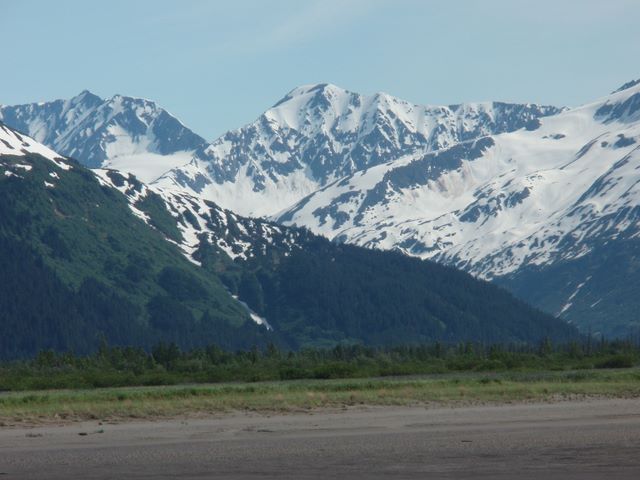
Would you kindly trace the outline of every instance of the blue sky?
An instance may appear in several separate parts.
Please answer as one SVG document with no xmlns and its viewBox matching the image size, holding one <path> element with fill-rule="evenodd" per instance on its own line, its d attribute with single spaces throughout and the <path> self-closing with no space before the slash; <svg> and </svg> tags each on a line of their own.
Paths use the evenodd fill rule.
<svg viewBox="0 0 640 480">
<path fill-rule="evenodd" d="M 0 61 L 0 104 L 11 104 L 71 97 L 86 88 L 105 98 L 117 93 L 154 99 L 198 133 L 210 140 L 227 130 L 248 123 L 297 85 L 327 81 L 360 93 L 383 91 L 416 103 L 445 104 L 484 100 L 527 101 L 561 105 L 576 105 L 604 95 L 626 81 L 640 77 L 640 2 L 636 0 L 486 0 L 482 1 L 376 0 L 324 0 L 142 1 L 0 0 L 0 32 L 4 44 Z"/>
</svg>

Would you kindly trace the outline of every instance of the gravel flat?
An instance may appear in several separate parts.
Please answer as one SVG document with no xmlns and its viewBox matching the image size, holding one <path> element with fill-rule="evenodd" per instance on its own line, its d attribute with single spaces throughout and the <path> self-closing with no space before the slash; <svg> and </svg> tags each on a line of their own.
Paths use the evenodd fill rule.
<svg viewBox="0 0 640 480">
<path fill-rule="evenodd" d="M 95 422 L 56 427 L 0 429 L 0 478 L 66 479 L 149 478 L 203 479 L 208 478 L 451 478 L 636 479 L 640 478 L 640 400 L 620 399 L 452 408 L 378 407 L 351 409 L 340 412 L 319 411 L 309 414 L 264 415 L 240 413 L 209 418 L 101 425 Z"/>
</svg>

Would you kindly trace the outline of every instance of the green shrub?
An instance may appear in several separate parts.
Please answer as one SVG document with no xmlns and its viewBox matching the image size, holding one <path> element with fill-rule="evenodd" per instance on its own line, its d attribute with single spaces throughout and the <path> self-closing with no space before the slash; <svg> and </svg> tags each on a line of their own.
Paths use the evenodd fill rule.
<svg viewBox="0 0 640 480">
<path fill-rule="evenodd" d="M 619 354 L 610 357 L 595 364 L 595 368 L 630 368 L 634 366 L 634 359 L 632 356 L 625 354 Z"/>
</svg>

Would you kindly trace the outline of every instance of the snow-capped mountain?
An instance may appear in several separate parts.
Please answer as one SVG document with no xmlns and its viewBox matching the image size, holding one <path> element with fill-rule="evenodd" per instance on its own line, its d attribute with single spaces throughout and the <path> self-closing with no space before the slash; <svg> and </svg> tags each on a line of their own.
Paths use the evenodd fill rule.
<svg viewBox="0 0 640 480">
<path fill-rule="evenodd" d="M 539 272 L 560 265 L 575 265 L 577 260 L 599 252 L 603 246 L 635 240 L 640 236 L 640 84 L 631 81 L 626 87 L 592 103 L 539 119 L 537 127 L 482 137 L 428 153 L 410 153 L 337 180 L 310 195 L 277 217 L 284 224 L 303 225 L 330 238 L 373 248 L 391 249 L 457 266 L 484 278 L 497 280 L 508 286 L 531 269 Z M 521 294 L 549 310 L 580 323 L 586 315 L 583 310 L 577 319 L 575 309 L 580 296 L 592 306 L 589 315 L 599 306 L 610 308 L 605 299 L 612 292 L 591 290 L 587 285 L 593 278 L 590 269 L 576 269 L 573 276 L 553 293 L 553 300 L 535 298 L 545 283 L 539 275 L 542 285 L 523 285 Z"/>
<path fill-rule="evenodd" d="M 104 100 L 86 91 L 71 99 L 14 106 L 0 106 L 1 121 L 91 168 L 110 168 L 134 174 L 143 181 L 174 190 L 186 191 L 244 215 L 259 216 L 274 215 L 334 180 L 412 152 L 437 150 L 485 135 L 536 127 L 539 118 L 559 112 L 557 107 L 493 102 L 475 103 L 447 106 L 419 106 L 383 93 L 367 96 L 347 91 L 330 83 L 297 87 L 252 123 L 240 129 L 231 131 L 209 144 L 153 102 L 119 95 Z"/>
<path fill-rule="evenodd" d="M 596 233 L 618 235 L 634 222 L 635 208 L 640 198 L 639 175 L 634 168 L 640 164 L 640 85 L 619 92 L 593 103 L 541 119 L 538 128 L 482 137 L 431 152 L 404 155 L 397 159 L 347 176 L 315 192 L 278 217 L 280 221 L 306 226 L 329 237 L 377 248 L 398 248 L 410 254 L 428 258 L 434 257 L 463 266 L 477 275 L 490 278 L 512 272 L 525 263 L 541 264 L 553 261 L 555 256 L 571 258 L 583 252 L 584 244 L 595 232 L 592 220 L 602 222 Z M 613 214 L 618 216 L 615 222 L 601 220 Z M 566 235 L 574 239 L 567 243 Z"/>
<path fill-rule="evenodd" d="M 330 83 L 297 87 L 251 124 L 227 133 L 200 151 L 189 165 L 176 168 L 156 182 L 167 187 L 179 186 L 240 213 L 255 216 L 272 215 L 334 180 L 380 164 L 410 152 L 436 150 L 485 135 L 535 127 L 539 118 L 559 112 L 556 107 L 527 104 L 511 104 L 495 102 L 475 103 L 447 106 L 425 106 L 415 105 L 383 93 L 367 96 L 347 91 Z"/>
<path fill-rule="evenodd" d="M 213 344 L 234 349 L 276 342 L 288 348 L 355 342 L 373 345 L 389 345 L 411 342 L 538 342 L 547 336 L 561 342 L 576 338 L 578 330 L 514 298 L 508 292 L 457 270 L 403 255 L 335 243 L 304 230 L 281 225 L 262 219 L 243 218 L 198 197 L 145 185 L 131 174 L 107 169 L 90 170 L 0 123 L 0 279 L 4 288 L 0 288 L 0 358 L 19 358 L 46 349 L 94 352 L 101 338 L 110 343 L 148 347 L 160 341 L 175 343 L 183 349 Z M 409 274 L 409 286 L 398 285 L 398 277 Z"/>
<path fill-rule="evenodd" d="M 98 167 L 121 168 L 135 174 L 145 181 L 151 181 L 170 169 L 190 161 L 195 151 L 207 142 L 187 128 L 175 118 L 151 101 L 117 95 L 106 101 L 86 90 L 72 99 L 13 106 L 0 106 L 0 121 L 65 155 L 77 159 L 85 165 L 93 168 Z"/>
<path fill-rule="evenodd" d="M 192 138 L 187 134 L 170 137 L 150 127 L 120 145 L 145 145 L 137 155 L 110 156 L 116 149 L 102 148 L 105 155 L 99 166 L 140 174 L 179 220 L 180 245 L 192 261 L 198 261 L 197 247 L 202 236 L 232 256 L 250 257 L 251 243 L 261 235 L 268 239 L 283 232 L 269 222 L 238 220 L 237 214 L 267 216 L 286 225 L 303 226 L 332 239 L 378 249 L 395 250 L 455 266 L 502 285 L 537 306 L 588 329 L 614 335 L 627 334 L 640 324 L 635 318 L 634 286 L 640 279 L 639 207 L 640 203 L 640 82 L 634 81 L 589 104 L 571 109 L 524 104 L 476 103 L 439 107 L 413 105 L 385 94 L 362 96 L 327 84 L 297 87 L 255 121 L 208 144 L 201 139 L 174 144 L 172 138 Z M 41 136 L 48 146 L 63 145 L 68 135 L 54 132 L 76 132 L 75 155 L 81 162 L 92 165 L 79 132 L 101 130 L 90 126 L 89 116 L 101 108 L 121 112 L 112 118 L 139 118 L 138 101 L 122 102 L 118 108 L 103 106 L 125 96 L 102 102 L 87 93 L 59 105 L 57 115 L 44 115 L 41 105 L 0 108 L 4 119 L 20 129 Z M 88 145 L 100 144 L 90 134 L 84 142 Z M 103 181 L 113 183 L 105 170 L 99 173 Z M 210 200 L 226 208 L 213 211 Z M 135 214 L 136 189 L 130 201 Z M 236 236 L 246 231 L 253 241 Z M 161 166 L 150 175 L 148 165 Z"/>
</svg>

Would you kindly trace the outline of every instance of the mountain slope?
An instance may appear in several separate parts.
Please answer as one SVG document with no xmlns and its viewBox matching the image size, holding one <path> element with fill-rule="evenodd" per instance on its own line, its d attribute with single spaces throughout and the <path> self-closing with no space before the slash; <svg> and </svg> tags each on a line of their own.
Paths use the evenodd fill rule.
<svg viewBox="0 0 640 480">
<path fill-rule="evenodd" d="M 231 297 L 216 276 L 207 274 L 190 262 L 156 230 L 150 228 L 132 213 L 125 197 L 112 188 L 103 186 L 92 172 L 0 124 L 0 283 L 0 358 L 10 358 L 33 354 L 37 349 L 50 348 L 83 352 L 95 349 L 103 337 L 112 344 L 149 346 L 159 341 L 175 341 L 184 347 L 216 342 L 234 348 L 267 341 L 267 331 L 252 321 L 246 309 Z"/>
<path fill-rule="evenodd" d="M 179 186 L 242 214 L 255 216 L 270 215 L 288 206 L 333 180 L 385 162 L 409 152 L 436 150 L 485 135 L 535 126 L 538 118 L 559 112 L 557 107 L 494 102 L 476 103 L 447 106 L 425 106 L 415 105 L 383 93 L 367 96 L 347 91 L 331 84 L 319 84 L 297 87 L 255 121 L 243 128 L 229 132 L 199 152 L 190 164 L 173 169 L 156 182 L 165 187 Z"/>
<path fill-rule="evenodd" d="M 628 335 L 640 328 L 635 313 L 636 254 L 638 233 L 638 165 L 640 84 L 635 80 L 593 103 L 572 109 L 495 103 L 466 104 L 446 107 L 416 106 L 384 94 L 363 96 L 326 84 L 298 87 L 251 124 L 227 134 L 210 144 L 198 144 L 189 162 L 172 168 L 152 183 L 154 190 L 178 197 L 185 195 L 198 204 L 210 199 L 238 213 L 267 215 L 285 225 L 306 227 L 333 240 L 378 249 L 393 250 L 455 266 L 504 286 L 540 308 L 577 324 L 584 330 L 610 335 Z M 190 255 L 199 247 L 199 230 L 185 220 L 184 234 L 191 237 L 180 245 Z M 213 241 L 228 252 L 242 252 L 244 243 L 223 242 Z M 121 164 L 128 171 L 135 171 L 137 161 Z"/>
<path fill-rule="evenodd" d="M 141 186 L 133 177 L 112 171 L 103 171 L 98 174 L 125 192 L 134 208 L 144 211 L 141 195 L 152 195 L 162 199 L 175 221 L 175 229 L 171 230 L 171 222 L 159 222 L 150 214 L 148 220 L 151 224 L 164 224 L 163 232 L 181 232 L 178 241 L 185 255 L 221 277 L 231 292 L 247 304 L 258 319 L 271 326 L 288 346 L 329 345 L 342 341 L 377 344 L 429 342 L 437 340 L 451 342 L 463 340 L 488 342 L 507 341 L 519 342 L 551 336 L 560 339 L 572 338 L 573 328 L 519 302 L 506 292 L 454 269 L 391 252 L 383 252 L 346 245 L 338 245 L 304 230 L 285 227 L 263 220 L 241 217 L 199 197 L 160 188 Z"/>
<path fill-rule="evenodd" d="M 561 315 L 586 329 L 617 335 L 629 333 L 639 326 L 632 315 L 635 295 L 625 300 L 630 303 L 623 316 L 606 313 L 621 311 L 615 304 L 621 300 L 620 282 L 614 280 L 617 271 L 606 268 L 604 250 L 613 253 L 619 244 L 630 256 L 626 259 L 633 266 L 639 229 L 640 195 L 640 85 L 631 83 L 628 87 L 590 104 L 540 119 L 538 128 L 489 136 L 425 154 L 414 153 L 343 178 L 310 195 L 277 217 L 281 222 L 305 226 L 330 238 L 373 248 L 391 249 L 461 267 L 481 277 L 495 280 L 542 308 Z M 555 281 L 547 294 L 543 294 L 550 279 L 564 278 L 562 285 Z M 591 268 L 576 268 L 590 256 Z M 594 274 L 592 270 L 598 271 L 597 289 Z"/>
<path fill-rule="evenodd" d="M 81 161 L 85 166 L 96 167 L 124 168 L 146 181 L 152 181 L 169 169 L 189 162 L 194 152 L 205 144 L 204 140 L 183 125 L 166 111 L 147 100 L 118 95 L 105 100 L 85 90 L 73 99 L 13 106 L 0 106 L 0 121 L 13 128 L 23 132 L 58 152 Z"/>
<path fill-rule="evenodd" d="M 271 341 L 293 348 L 314 345 L 332 345 L 340 341 L 379 344 L 432 341 L 536 342 L 547 336 L 557 339 L 573 338 L 577 333 L 571 326 L 529 307 L 501 289 L 452 269 L 401 255 L 336 244 L 305 231 L 238 216 L 206 201 L 183 194 L 149 187 L 130 175 L 111 170 L 91 171 L 0 124 L 0 257 L 0 357 L 15 357 L 30 354 L 39 348 L 72 349 L 79 352 L 94 349 L 103 337 L 112 343 L 148 346 L 160 340 L 177 342 L 181 347 L 216 343 L 233 348 Z M 400 277 L 410 281 L 411 289 L 398 282 Z"/>
</svg>

